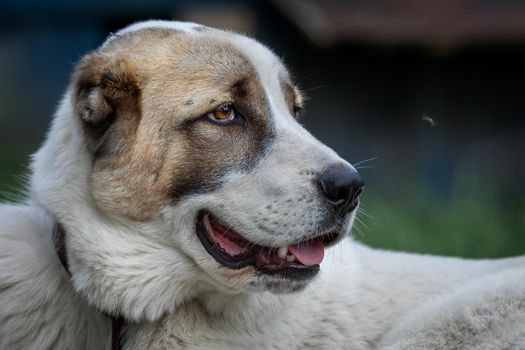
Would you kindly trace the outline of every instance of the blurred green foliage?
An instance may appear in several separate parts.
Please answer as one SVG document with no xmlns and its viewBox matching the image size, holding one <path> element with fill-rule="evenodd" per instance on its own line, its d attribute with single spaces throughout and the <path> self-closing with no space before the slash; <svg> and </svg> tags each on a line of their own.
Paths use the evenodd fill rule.
<svg viewBox="0 0 525 350">
<path fill-rule="evenodd" d="M 441 255 L 448 255 L 472 258 L 492 258 L 519 255 L 525 251 L 525 205 L 521 203 L 506 203 L 495 197 L 489 192 L 468 193 L 453 193 L 447 201 L 429 200 L 430 195 L 423 186 L 416 185 L 409 188 L 399 188 L 382 195 L 375 193 L 364 197 L 360 212 L 353 232 L 354 236 L 372 246 L 404 251 Z"/>
</svg>

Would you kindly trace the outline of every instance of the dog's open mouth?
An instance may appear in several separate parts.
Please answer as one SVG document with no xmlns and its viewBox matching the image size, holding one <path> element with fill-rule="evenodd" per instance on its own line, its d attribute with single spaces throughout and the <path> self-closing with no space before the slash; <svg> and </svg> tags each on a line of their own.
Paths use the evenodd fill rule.
<svg viewBox="0 0 525 350">
<path fill-rule="evenodd" d="M 197 234 L 208 253 L 223 266 L 236 269 L 252 265 L 260 271 L 268 273 L 301 269 L 318 270 L 324 256 L 324 248 L 339 239 L 339 230 L 332 230 L 313 239 L 288 246 L 274 247 L 266 247 L 251 242 L 221 222 L 210 214 L 202 211 L 198 216 L 197 227 Z"/>
</svg>

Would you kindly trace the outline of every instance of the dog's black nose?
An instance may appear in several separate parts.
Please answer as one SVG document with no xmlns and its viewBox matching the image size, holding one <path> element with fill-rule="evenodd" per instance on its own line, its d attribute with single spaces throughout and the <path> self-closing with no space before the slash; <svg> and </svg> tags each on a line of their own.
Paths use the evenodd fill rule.
<svg viewBox="0 0 525 350">
<path fill-rule="evenodd" d="M 340 163 L 331 166 L 324 172 L 321 175 L 318 180 L 320 188 L 330 205 L 340 214 L 345 214 L 349 211 L 354 210 L 358 203 L 358 198 L 362 192 L 364 185 L 364 183 L 358 173 L 352 168 L 345 164 Z"/>
</svg>

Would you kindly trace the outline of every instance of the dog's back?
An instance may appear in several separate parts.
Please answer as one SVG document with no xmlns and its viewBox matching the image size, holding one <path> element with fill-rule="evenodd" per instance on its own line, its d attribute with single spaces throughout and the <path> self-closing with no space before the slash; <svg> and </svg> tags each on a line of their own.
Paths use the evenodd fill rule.
<svg viewBox="0 0 525 350">
<path fill-rule="evenodd" d="M 75 294 L 68 280 L 67 273 L 62 266 L 55 252 L 53 242 L 53 220 L 43 210 L 31 205 L 10 205 L 2 204 L 0 208 L 0 267 L 0 349 L 104 349 L 108 341 L 110 327 L 108 321 L 82 302 Z"/>
</svg>

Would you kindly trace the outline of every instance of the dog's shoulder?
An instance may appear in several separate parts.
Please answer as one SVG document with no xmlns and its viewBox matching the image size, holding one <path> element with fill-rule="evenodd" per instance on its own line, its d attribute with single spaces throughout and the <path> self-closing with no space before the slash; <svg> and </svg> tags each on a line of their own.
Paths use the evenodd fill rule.
<svg viewBox="0 0 525 350">
<path fill-rule="evenodd" d="M 54 224 L 52 219 L 43 210 L 31 205 L 12 205 L 0 204 L 0 349 L 28 349 L 103 348 L 107 342 L 109 323 L 79 300 L 69 283 L 68 277 L 55 252 L 52 235 Z"/>
</svg>

